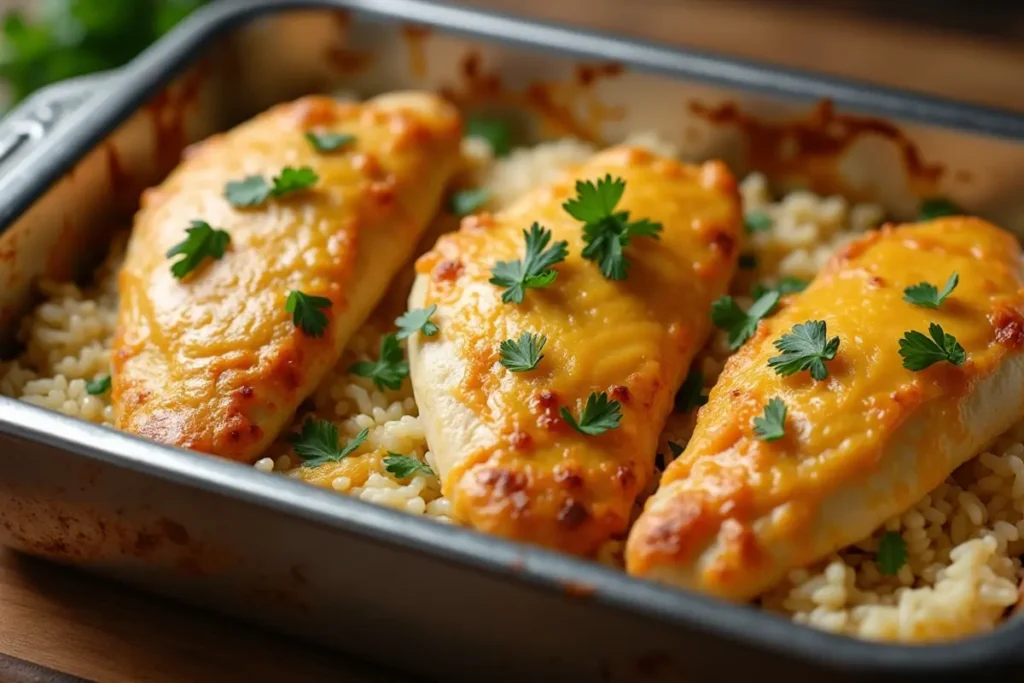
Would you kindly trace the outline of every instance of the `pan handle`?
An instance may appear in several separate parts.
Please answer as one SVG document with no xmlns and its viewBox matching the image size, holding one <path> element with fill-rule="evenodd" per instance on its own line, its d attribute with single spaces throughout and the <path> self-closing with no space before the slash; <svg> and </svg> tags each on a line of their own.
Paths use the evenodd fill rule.
<svg viewBox="0 0 1024 683">
<path fill-rule="evenodd" d="M 14 163 L 55 130 L 59 128 L 68 115 L 92 97 L 101 95 L 116 81 L 117 71 L 105 71 L 62 81 L 45 87 L 35 92 L 8 112 L 0 121 L 0 174 L 6 172 Z"/>
</svg>

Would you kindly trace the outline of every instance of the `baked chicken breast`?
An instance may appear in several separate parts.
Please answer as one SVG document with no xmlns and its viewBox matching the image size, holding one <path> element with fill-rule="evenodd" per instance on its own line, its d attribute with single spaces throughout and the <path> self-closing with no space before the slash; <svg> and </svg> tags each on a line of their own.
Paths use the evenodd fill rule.
<svg viewBox="0 0 1024 683">
<path fill-rule="evenodd" d="M 630 574 L 734 600 L 750 600 L 783 578 L 786 573 L 868 536 L 889 518 L 906 510 L 1024 415 L 1024 302 L 1020 245 L 1010 234 L 977 218 L 953 217 L 875 231 L 837 253 L 804 293 L 783 300 L 781 312 L 761 321 L 753 337 L 729 361 L 698 417 L 695 432 L 681 456 L 671 463 L 628 538 L 626 558 Z M 804 326 L 804 340 L 793 346 L 795 326 L 820 320 L 826 327 Z M 780 420 L 779 404 L 765 412 L 773 398 L 786 406 Z"/>
<path fill-rule="evenodd" d="M 120 276 L 121 302 L 113 355 L 113 399 L 117 427 L 157 441 L 241 461 L 255 461 L 339 356 L 348 338 L 371 311 L 438 208 L 445 185 L 458 167 L 461 121 L 456 109 L 434 94 L 392 93 L 355 105 L 316 95 L 280 105 L 232 130 L 195 146 L 162 185 L 145 192 Z M 173 273 L 169 251 L 190 260 L 188 273 Z"/>
<path fill-rule="evenodd" d="M 485 532 L 582 555 L 593 554 L 605 539 L 626 529 L 636 497 L 651 478 L 658 436 L 692 358 L 709 334 L 708 305 L 724 291 L 736 268 L 741 216 L 735 182 L 723 164 L 713 162 L 694 168 L 635 147 L 618 147 L 599 153 L 552 184 L 541 187 L 500 212 L 466 217 L 458 232 L 441 237 L 434 249 L 419 259 L 409 309 L 436 306 L 437 334 L 410 336 L 409 355 L 413 388 L 441 482 L 457 519 Z M 623 252 L 631 263 L 623 279 L 609 279 L 598 263 L 583 257 L 585 225 L 562 206 L 579 193 L 578 180 L 613 186 L 615 178 L 624 182 L 624 195 L 595 209 L 631 221 L 661 223 L 660 234 L 633 238 Z M 547 277 L 532 270 L 529 243 L 548 230 L 547 250 L 564 249 L 564 259 L 553 259 Z M 518 292 L 494 282 L 509 271 L 497 262 L 521 266 L 543 281 Z M 592 423 L 614 403 L 621 409 L 621 422 L 603 429 Z M 520 360 L 510 359 L 500 348 L 533 333 L 533 349 L 519 345 Z M 588 418 L 586 405 L 594 394 L 603 394 L 604 412 L 595 404 Z"/>
</svg>

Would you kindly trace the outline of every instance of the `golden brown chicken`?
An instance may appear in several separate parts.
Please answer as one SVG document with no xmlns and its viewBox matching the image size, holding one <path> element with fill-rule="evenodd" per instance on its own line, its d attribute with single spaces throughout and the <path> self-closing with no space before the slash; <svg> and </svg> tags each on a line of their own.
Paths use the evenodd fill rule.
<svg viewBox="0 0 1024 683">
<path fill-rule="evenodd" d="M 496 215 L 484 214 L 464 218 L 460 232 L 442 237 L 434 249 L 419 260 L 409 308 L 437 307 L 433 320 L 440 329 L 434 336 L 412 335 L 409 348 L 413 386 L 431 449 L 456 518 L 486 532 L 579 554 L 592 554 L 604 540 L 625 530 L 637 495 L 651 478 L 658 436 L 692 358 L 709 334 L 708 306 L 725 289 L 737 265 L 740 213 L 735 181 L 720 162 L 693 168 L 638 148 L 620 147 L 600 153 L 550 186 L 540 188 Z M 637 234 L 621 252 L 617 238 L 603 243 L 605 258 L 584 259 L 584 220 L 593 208 L 594 234 L 630 223 Z M 575 208 L 576 218 L 562 204 L 577 197 L 574 182 L 601 180 L 582 192 L 594 194 L 602 185 L 614 195 L 606 202 L 588 199 L 589 209 Z M 621 201 L 614 201 L 616 178 L 625 182 Z"/>
<path fill-rule="evenodd" d="M 866 537 L 889 518 L 904 511 L 1024 415 L 1024 303 L 1021 250 L 1013 236 L 978 219 L 957 217 L 873 232 L 839 252 L 804 293 L 783 301 L 782 311 L 760 323 L 753 337 L 729 360 L 705 407 L 700 410 L 694 435 L 679 458 L 672 462 L 628 537 L 626 560 L 630 574 L 735 600 L 751 599 L 783 578 L 786 573 Z"/>
<path fill-rule="evenodd" d="M 145 193 L 120 278 L 121 304 L 113 357 L 113 396 L 117 427 L 161 442 L 242 461 L 252 461 L 266 448 L 337 358 L 349 337 L 368 315 L 436 211 L 445 185 L 457 168 L 461 126 L 457 111 L 438 97 L 419 93 L 393 93 L 356 105 L 318 96 L 280 105 L 233 130 L 197 145 L 162 185 Z"/>
</svg>

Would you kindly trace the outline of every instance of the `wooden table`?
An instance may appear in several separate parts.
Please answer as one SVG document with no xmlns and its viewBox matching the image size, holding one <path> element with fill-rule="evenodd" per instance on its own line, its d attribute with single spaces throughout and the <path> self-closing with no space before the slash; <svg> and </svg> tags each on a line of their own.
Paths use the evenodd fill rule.
<svg viewBox="0 0 1024 683">
<path fill-rule="evenodd" d="M 105 682 L 167 682 L 320 680 L 380 681 L 385 679 L 337 656 L 238 623 L 168 603 L 107 582 L 0 550 L 0 681 L 69 681 L 75 676 Z M 841 75 L 1024 111 L 1024 89 L 1015 86 L 1024 66 L 1024 50 L 1011 37 L 1024 23 L 1009 27 L 1003 40 L 917 27 L 841 12 L 808 11 L 788 2 L 761 0 L 645 0 L 645 9 L 617 0 L 466 0 L 472 4 L 592 27 L 797 67 L 818 69 Z"/>
</svg>

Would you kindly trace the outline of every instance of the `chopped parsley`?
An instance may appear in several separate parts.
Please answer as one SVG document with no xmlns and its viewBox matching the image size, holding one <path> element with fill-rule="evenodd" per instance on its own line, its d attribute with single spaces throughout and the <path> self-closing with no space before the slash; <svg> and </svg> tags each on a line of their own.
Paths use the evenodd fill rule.
<svg viewBox="0 0 1024 683">
<path fill-rule="evenodd" d="M 371 379 L 376 387 L 380 390 L 387 388 L 393 390 L 398 390 L 409 373 L 409 364 L 404 360 L 404 356 L 396 335 L 388 334 L 381 338 L 379 358 L 376 362 L 365 361 L 356 363 L 349 367 L 349 372 L 355 375 Z"/>
<path fill-rule="evenodd" d="M 785 434 L 785 420 L 787 412 L 786 404 L 779 398 L 775 397 L 769 400 L 765 408 L 763 416 L 754 416 L 753 421 L 753 432 L 762 441 L 771 442 L 782 438 Z"/>
<path fill-rule="evenodd" d="M 899 342 L 899 354 L 903 359 L 903 367 L 913 371 L 919 371 L 941 361 L 946 361 L 955 366 L 963 365 L 966 359 L 966 351 L 953 336 L 944 332 L 941 326 L 933 322 L 929 326 L 930 338 L 923 333 L 913 330 L 906 332 L 904 336 Z"/>
<path fill-rule="evenodd" d="M 772 287 L 759 283 L 754 285 L 752 289 L 751 295 L 754 299 L 758 299 L 763 295 L 769 291 L 777 291 L 782 296 L 802 292 L 810 284 L 805 280 L 799 278 L 786 276 L 780 279 L 777 285 Z"/>
<path fill-rule="evenodd" d="M 936 197 L 923 200 L 920 205 L 918 221 L 925 221 L 946 216 L 957 215 L 963 214 L 963 210 L 956 204 L 947 198 L 941 197 Z"/>
<path fill-rule="evenodd" d="M 322 337 L 328 324 L 328 317 L 321 309 L 331 308 L 332 303 L 329 298 L 310 295 L 294 289 L 289 293 L 285 306 L 286 312 L 291 313 L 295 327 L 300 328 L 304 334 L 313 337 Z"/>
<path fill-rule="evenodd" d="M 773 225 L 773 220 L 766 212 L 760 211 L 752 211 L 745 214 L 744 222 L 746 229 L 749 233 L 753 233 L 767 231 L 771 229 Z"/>
<path fill-rule="evenodd" d="M 304 422 L 299 433 L 291 435 L 289 440 L 296 456 L 303 460 L 303 466 L 311 468 L 331 462 L 338 462 L 352 453 L 366 440 L 369 430 L 364 429 L 351 441 L 343 448 L 339 449 L 339 434 L 336 425 L 330 421 L 311 417 Z"/>
<path fill-rule="evenodd" d="M 898 532 L 888 531 L 882 537 L 879 546 L 876 562 L 881 573 L 886 576 L 895 576 L 906 562 L 906 542 Z"/>
<path fill-rule="evenodd" d="M 297 168 L 285 167 L 278 176 L 273 177 L 271 185 L 261 176 L 249 176 L 240 181 L 229 181 L 225 187 L 224 196 L 233 206 L 241 208 L 250 208 L 260 205 L 270 197 L 278 197 L 287 194 L 311 188 L 319 181 L 319 177 L 313 169 L 306 167 Z"/>
<path fill-rule="evenodd" d="M 110 375 L 106 375 L 86 382 L 86 390 L 89 395 L 101 395 L 106 393 L 110 390 L 112 380 Z"/>
<path fill-rule="evenodd" d="M 461 217 L 472 214 L 487 204 L 490 198 L 490 192 L 484 188 L 476 188 L 456 192 L 451 196 L 450 205 L 451 211 L 457 216 Z"/>
<path fill-rule="evenodd" d="M 434 476 L 435 474 L 431 468 L 425 463 L 413 457 L 394 453 L 389 451 L 387 456 L 383 460 L 386 471 L 394 475 L 399 479 L 406 479 L 418 473 L 424 474 L 428 476 Z"/>
<path fill-rule="evenodd" d="M 505 261 L 498 261 L 493 268 L 489 283 L 506 288 L 501 297 L 504 303 L 522 303 L 527 288 L 546 288 L 557 278 L 557 272 L 551 267 L 565 260 L 568 253 L 568 241 L 558 241 L 547 248 L 552 236 L 551 231 L 541 227 L 538 223 L 533 223 L 529 231 L 523 230 L 526 246 L 525 260 Z"/>
<path fill-rule="evenodd" d="M 547 341 L 547 336 L 524 332 L 517 340 L 507 339 L 501 342 L 499 347 L 500 355 L 500 364 L 513 372 L 525 372 L 535 369 L 544 356 L 541 352 Z"/>
<path fill-rule="evenodd" d="M 657 239 L 662 228 L 661 224 L 645 219 L 630 221 L 628 211 L 614 211 L 625 191 L 625 181 L 609 174 L 595 183 L 588 181 L 576 181 L 576 197 L 566 201 L 562 206 L 572 217 L 584 223 L 583 230 L 583 240 L 586 245 L 582 252 L 583 258 L 597 263 L 604 277 L 611 280 L 625 280 L 630 263 L 622 251 L 634 237 L 648 236 Z"/>
<path fill-rule="evenodd" d="M 675 411 L 681 413 L 687 413 L 701 406 L 705 405 L 708 401 L 708 397 L 703 394 L 703 372 L 699 369 L 692 369 L 687 376 L 679 391 L 675 394 L 674 405 Z"/>
<path fill-rule="evenodd" d="M 305 137 L 315 150 L 322 153 L 327 153 L 335 151 L 355 141 L 355 136 L 343 133 L 327 132 L 315 132 L 311 131 L 305 133 Z"/>
<path fill-rule="evenodd" d="M 494 156 L 499 157 L 505 156 L 511 151 L 512 141 L 511 129 L 507 123 L 497 119 L 482 117 L 473 117 L 467 120 L 465 127 L 465 136 L 484 140 L 490 147 Z"/>
<path fill-rule="evenodd" d="M 431 321 L 431 317 L 436 313 L 437 305 L 432 305 L 426 308 L 409 310 L 394 321 L 399 330 L 396 334 L 397 339 L 404 339 L 409 337 L 418 332 L 422 333 L 425 336 L 433 336 L 437 334 L 439 329 L 435 323 Z"/>
<path fill-rule="evenodd" d="M 904 300 L 912 304 L 926 308 L 937 309 L 954 290 L 959 282 L 958 272 L 952 272 L 940 293 L 936 286 L 927 282 L 923 282 L 904 288 Z"/>
<path fill-rule="evenodd" d="M 218 260 L 222 258 L 230 241 L 230 235 L 224 230 L 212 228 L 207 222 L 199 220 L 193 220 L 190 227 L 186 229 L 186 239 L 171 248 L 165 255 L 169 258 L 179 255 L 185 257 L 171 264 L 171 273 L 176 279 L 181 279 L 194 270 L 207 258 Z"/>
<path fill-rule="evenodd" d="M 795 325 L 790 333 L 783 334 L 779 339 L 775 340 L 774 345 L 782 354 L 769 359 L 767 364 L 781 376 L 789 376 L 808 369 L 813 379 L 821 381 L 827 378 L 828 374 L 824 361 L 830 361 L 834 359 L 840 343 L 839 337 L 827 338 L 827 327 L 825 322 L 818 320 Z"/>
<path fill-rule="evenodd" d="M 711 314 L 712 321 L 715 326 L 727 332 L 730 350 L 736 350 L 753 335 L 760 320 L 770 314 L 775 309 L 780 297 L 779 291 L 769 290 L 760 296 L 745 313 L 730 295 L 721 296 L 712 303 Z"/>
<path fill-rule="evenodd" d="M 621 420 L 621 406 L 618 401 L 610 400 L 605 392 L 591 392 L 587 399 L 578 422 L 566 407 L 561 407 L 561 414 L 564 420 L 575 430 L 583 434 L 593 436 L 618 427 Z"/>
</svg>

